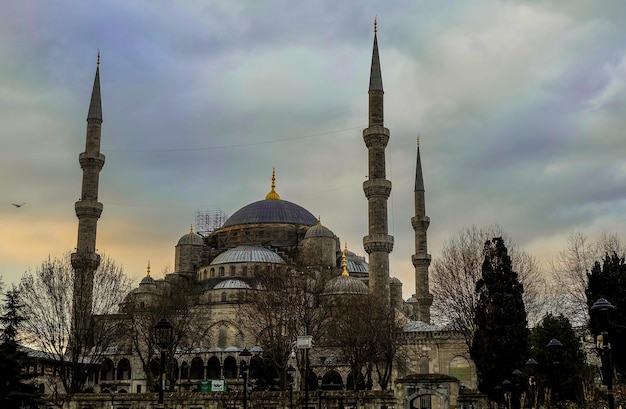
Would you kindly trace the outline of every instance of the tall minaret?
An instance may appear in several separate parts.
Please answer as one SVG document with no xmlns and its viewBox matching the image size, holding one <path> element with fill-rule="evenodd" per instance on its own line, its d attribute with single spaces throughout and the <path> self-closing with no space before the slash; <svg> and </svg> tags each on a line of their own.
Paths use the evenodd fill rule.
<svg viewBox="0 0 626 409">
<path fill-rule="evenodd" d="M 368 180 L 363 183 L 363 189 L 368 202 L 368 222 L 369 234 L 363 238 L 364 249 L 369 255 L 369 285 L 370 293 L 377 295 L 388 301 L 390 297 L 389 276 L 389 254 L 393 248 L 393 237 L 388 234 L 387 202 L 392 186 L 390 181 L 386 180 L 385 159 L 385 151 L 390 135 L 389 130 L 383 126 L 383 88 L 377 41 L 377 27 L 375 21 L 374 30 L 374 37 L 369 89 L 369 127 L 363 130 L 363 138 L 368 151 Z"/>
<path fill-rule="evenodd" d="M 431 260 L 431 256 L 427 250 L 427 230 L 429 226 L 430 220 L 425 214 L 425 195 L 419 145 L 419 137 L 417 140 L 417 157 L 414 196 L 415 212 L 415 216 L 411 218 L 411 223 L 415 233 L 415 253 L 412 257 L 412 262 L 415 268 L 415 280 L 416 292 L 413 298 L 417 299 L 417 307 L 416 316 L 417 320 L 430 323 L 430 308 L 434 297 L 429 292 L 429 282 L 428 271 Z"/>
<path fill-rule="evenodd" d="M 89 334 L 89 324 L 91 320 L 94 274 L 100 263 L 100 257 L 96 252 L 96 240 L 97 222 L 104 206 L 98 200 L 98 194 L 99 174 L 105 162 L 105 156 L 100 153 L 101 125 L 103 121 L 102 116 L 99 73 L 100 59 L 100 53 L 98 53 L 97 65 L 87 120 L 86 143 L 85 151 L 79 155 L 79 162 L 83 171 L 81 198 L 75 204 L 75 212 L 78 219 L 78 234 L 76 250 L 71 256 L 71 261 L 75 276 L 74 288 L 73 327 L 74 336 L 73 345 L 79 348 L 86 346 Z"/>
</svg>

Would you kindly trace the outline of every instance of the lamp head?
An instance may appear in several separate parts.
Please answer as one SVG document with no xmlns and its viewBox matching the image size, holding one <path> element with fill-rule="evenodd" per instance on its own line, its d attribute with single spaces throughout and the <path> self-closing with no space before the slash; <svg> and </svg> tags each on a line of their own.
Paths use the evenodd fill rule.
<svg viewBox="0 0 626 409">
<path fill-rule="evenodd" d="M 155 342 L 158 347 L 162 350 L 169 348 L 173 342 L 173 338 L 174 334 L 173 330 L 174 328 L 173 324 L 166 318 L 162 318 L 154 325 L 154 332 Z"/>
</svg>

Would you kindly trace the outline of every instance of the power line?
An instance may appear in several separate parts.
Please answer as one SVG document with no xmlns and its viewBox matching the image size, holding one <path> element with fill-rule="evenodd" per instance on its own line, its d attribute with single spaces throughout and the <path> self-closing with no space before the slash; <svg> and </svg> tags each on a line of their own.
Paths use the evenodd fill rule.
<svg viewBox="0 0 626 409">
<path fill-rule="evenodd" d="M 213 146 L 205 147 L 183 148 L 155 149 L 103 149 L 103 152 L 126 152 L 131 153 L 154 152 L 174 152 L 197 151 L 201 151 L 222 149 L 243 147 L 285 142 L 321 136 L 333 134 L 352 130 L 364 128 L 364 126 L 357 126 L 348 128 L 301 136 L 265 141 L 238 144 Z"/>
</svg>

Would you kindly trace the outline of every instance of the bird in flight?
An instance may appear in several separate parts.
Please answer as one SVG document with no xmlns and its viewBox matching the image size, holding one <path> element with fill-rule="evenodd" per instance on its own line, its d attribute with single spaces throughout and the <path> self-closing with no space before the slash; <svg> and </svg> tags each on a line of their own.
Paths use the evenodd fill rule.
<svg viewBox="0 0 626 409">
<path fill-rule="evenodd" d="M 26 204 L 25 202 L 20 204 L 12 203 L 13 207 L 14 206 L 17 208 L 19 208 L 25 205 Z"/>
</svg>

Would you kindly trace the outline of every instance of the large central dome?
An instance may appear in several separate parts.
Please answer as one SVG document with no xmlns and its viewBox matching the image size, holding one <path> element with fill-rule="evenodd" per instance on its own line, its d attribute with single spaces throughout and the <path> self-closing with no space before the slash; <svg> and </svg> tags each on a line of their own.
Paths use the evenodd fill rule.
<svg viewBox="0 0 626 409">
<path fill-rule="evenodd" d="M 281 223 L 312 226 L 317 225 L 317 218 L 307 210 L 298 205 L 288 201 L 277 199 L 267 199 L 252 203 L 242 208 L 236 212 L 224 223 L 223 227 L 225 227 L 242 224 L 271 223 Z"/>
<path fill-rule="evenodd" d="M 273 169 L 272 176 L 271 190 L 266 196 L 265 200 L 258 201 L 250 204 L 242 208 L 236 212 L 224 223 L 222 227 L 226 227 L 243 224 L 274 223 L 292 224 L 299 225 L 313 226 L 317 224 L 318 220 L 307 210 L 298 205 L 288 201 L 282 200 L 275 190 L 275 172 Z"/>
</svg>

